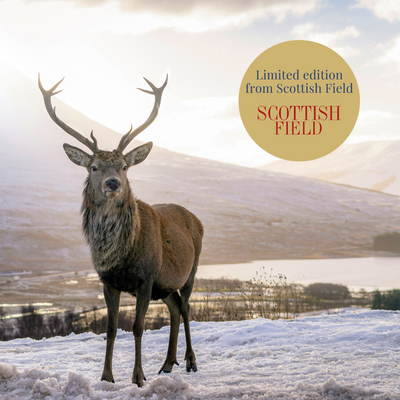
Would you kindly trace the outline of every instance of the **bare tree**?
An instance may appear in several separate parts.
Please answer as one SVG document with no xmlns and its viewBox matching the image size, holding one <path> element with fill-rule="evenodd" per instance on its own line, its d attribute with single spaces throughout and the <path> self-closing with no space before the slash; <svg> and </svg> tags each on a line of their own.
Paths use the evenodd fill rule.
<svg viewBox="0 0 400 400">
<path fill-rule="evenodd" d="M 21 337 L 30 337 L 34 339 L 40 339 L 46 336 L 46 327 L 43 315 L 38 313 L 34 306 L 30 304 L 30 305 L 21 307 L 21 312 L 22 316 L 17 319 L 17 326 Z"/>
</svg>

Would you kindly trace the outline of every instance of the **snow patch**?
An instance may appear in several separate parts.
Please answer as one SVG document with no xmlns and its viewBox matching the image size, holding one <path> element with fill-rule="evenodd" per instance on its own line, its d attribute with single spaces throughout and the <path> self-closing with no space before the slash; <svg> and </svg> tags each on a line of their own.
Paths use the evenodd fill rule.
<svg viewBox="0 0 400 400">
<path fill-rule="evenodd" d="M 54 399 L 60 396 L 60 386 L 56 378 L 48 378 L 43 380 L 37 380 L 34 384 L 32 390 L 32 397 L 35 398 L 44 399 L 49 396 L 49 397 Z"/>
<path fill-rule="evenodd" d="M 90 395 L 94 392 L 92 391 L 90 379 L 86 378 L 80 374 L 72 373 L 74 372 L 68 372 L 68 381 L 66 385 L 62 389 L 62 393 L 64 393 L 68 398 L 75 399 L 79 396 L 94 397 Z"/>
<path fill-rule="evenodd" d="M 178 358 L 179 366 L 175 366 L 171 374 L 157 375 L 168 349 L 168 330 L 146 331 L 143 336 L 143 366 L 147 381 L 142 389 L 131 383 L 132 371 L 134 363 L 134 340 L 132 334 L 120 331 L 115 344 L 113 363 L 114 384 L 100 381 L 104 361 L 105 343 L 102 335 L 86 334 L 52 338 L 45 341 L 25 340 L 21 339 L 0 343 L 0 349 L 3 361 L 0 365 L 0 398 L 6 400 L 19 399 L 92 400 L 113 399 L 190 400 L 275 399 L 290 400 L 349 399 L 353 400 L 380 399 L 400 399 L 400 366 L 399 361 L 400 313 L 377 310 L 337 315 L 316 316 L 291 320 L 272 321 L 263 319 L 212 323 L 194 323 L 192 327 L 192 338 L 199 369 L 197 373 L 187 373 L 184 360 L 185 348 L 184 329 L 181 325 L 178 346 Z M 13 351 L 18 347 L 28 351 Z"/>
<path fill-rule="evenodd" d="M 4 363 L 0 363 L 0 381 L 7 380 L 5 379 L 10 379 L 16 376 L 19 377 L 20 374 L 17 369 L 15 365 L 9 366 L 8 364 Z"/>
</svg>

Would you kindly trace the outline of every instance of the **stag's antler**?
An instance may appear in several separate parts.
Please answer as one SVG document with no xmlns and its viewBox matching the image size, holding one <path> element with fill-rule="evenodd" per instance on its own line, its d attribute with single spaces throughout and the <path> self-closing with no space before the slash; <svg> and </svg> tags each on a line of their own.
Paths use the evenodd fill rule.
<svg viewBox="0 0 400 400">
<path fill-rule="evenodd" d="M 52 120 L 66 132 L 75 138 L 80 142 L 89 148 L 94 154 L 100 150 L 97 145 L 97 141 L 94 136 L 92 131 L 90 135 L 93 141 L 93 142 L 86 138 L 82 135 L 67 125 L 57 117 L 55 110 L 51 103 L 51 97 L 61 92 L 61 90 L 54 92 L 62 81 L 65 79 L 63 78 L 50 89 L 46 91 L 43 87 L 40 80 L 40 75 L 39 73 L 38 80 L 39 87 L 43 95 L 44 100 L 46 109 Z"/>
<path fill-rule="evenodd" d="M 121 139 L 117 149 L 116 150 L 122 153 L 123 151 L 135 137 L 150 125 L 154 121 L 157 116 L 159 107 L 161 102 L 162 93 L 166 86 L 168 81 L 168 74 L 164 83 L 160 88 L 158 88 L 148 80 L 144 78 L 151 88 L 153 90 L 151 91 L 138 88 L 140 90 L 146 93 L 151 94 L 155 96 L 155 100 L 153 108 L 150 115 L 144 124 L 143 124 L 133 131 L 132 130 L 132 125 L 131 128 Z"/>
</svg>

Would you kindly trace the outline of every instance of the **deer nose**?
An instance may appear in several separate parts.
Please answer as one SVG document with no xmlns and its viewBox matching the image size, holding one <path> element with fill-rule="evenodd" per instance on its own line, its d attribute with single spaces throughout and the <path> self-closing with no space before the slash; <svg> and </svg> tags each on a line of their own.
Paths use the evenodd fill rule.
<svg viewBox="0 0 400 400">
<path fill-rule="evenodd" d="M 107 180 L 106 183 L 107 187 L 113 191 L 116 191 L 120 186 L 120 181 L 115 179 L 109 179 L 111 180 Z"/>
</svg>

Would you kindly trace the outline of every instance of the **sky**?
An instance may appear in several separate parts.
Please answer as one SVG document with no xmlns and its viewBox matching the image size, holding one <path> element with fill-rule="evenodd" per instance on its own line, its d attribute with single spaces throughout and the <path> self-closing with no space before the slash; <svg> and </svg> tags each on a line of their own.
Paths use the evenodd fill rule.
<svg viewBox="0 0 400 400">
<path fill-rule="evenodd" d="M 331 48 L 344 58 L 353 70 L 359 85 L 361 102 L 359 118 L 353 131 L 345 143 L 400 139 L 400 95 L 400 2 L 393 0 L 263 0 L 196 0 L 192 1 L 174 0 L 68 0 L 0 0 L 0 57 L 36 81 L 39 71 L 44 87 L 48 88 L 65 76 L 58 98 L 95 120 L 121 133 L 128 132 L 130 125 L 139 126 L 149 116 L 154 98 L 136 89 L 148 87 L 142 76 L 160 86 L 168 73 L 169 81 L 164 94 L 158 119 L 137 138 L 144 141 L 152 140 L 156 146 L 196 156 L 252 167 L 263 165 L 275 159 L 255 144 L 248 135 L 240 118 L 238 106 L 238 92 L 244 74 L 254 59 L 270 47 L 284 41 L 300 39 L 315 41 Z"/>
</svg>

